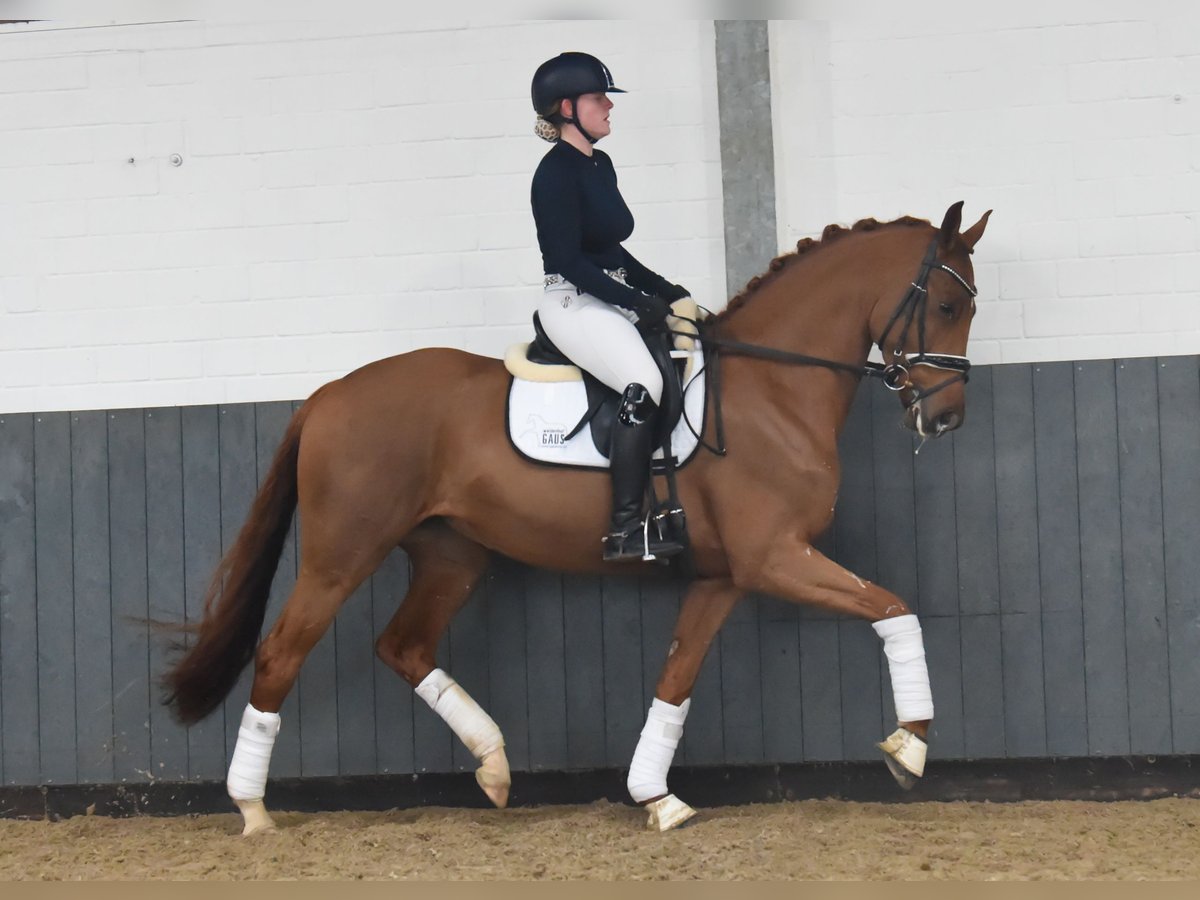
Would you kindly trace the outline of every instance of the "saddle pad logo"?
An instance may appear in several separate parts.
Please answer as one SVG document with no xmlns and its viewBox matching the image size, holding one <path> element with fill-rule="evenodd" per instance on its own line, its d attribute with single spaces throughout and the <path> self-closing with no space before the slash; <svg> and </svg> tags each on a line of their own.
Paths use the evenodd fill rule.
<svg viewBox="0 0 1200 900">
<path fill-rule="evenodd" d="M 520 443 L 527 445 L 531 443 L 538 447 L 545 449 L 558 449 L 564 447 L 567 428 L 558 424 L 548 423 L 538 415 L 529 415 L 526 420 L 524 431 L 520 435 Z"/>
</svg>

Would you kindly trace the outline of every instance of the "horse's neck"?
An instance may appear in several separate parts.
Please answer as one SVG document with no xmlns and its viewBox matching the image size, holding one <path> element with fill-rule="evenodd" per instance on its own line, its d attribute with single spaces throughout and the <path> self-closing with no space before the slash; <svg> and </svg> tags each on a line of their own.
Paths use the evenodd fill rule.
<svg viewBox="0 0 1200 900">
<path fill-rule="evenodd" d="M 747 299 L 744 306 L 731 315 L 724 333 L 733 339 L 861 367 L 866 362 L 871 344 L 868 319 L 879 288 L 871 282 L 874 273 L 835 246 L 792 262 Z M 755 368 L 770 367 L 770 381 L 787 385 L 787 395 L 763 393 L 764 400 L 781 404 L 794 404 L 803 397 L 806 417 L 822 428 L 830 428 L 839 433 L 850 409 L 858 382 L 852 375 L 814 366 L 763 362 Z"/>
</svg>

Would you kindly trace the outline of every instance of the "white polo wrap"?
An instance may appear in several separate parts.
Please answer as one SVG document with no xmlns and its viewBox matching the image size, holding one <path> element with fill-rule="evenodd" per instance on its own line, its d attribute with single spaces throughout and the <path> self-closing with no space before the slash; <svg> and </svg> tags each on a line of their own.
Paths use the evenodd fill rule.
<svg viewBox="0 0 1200 900">
<path fill-rule="evenodd" d="M 273 746 L 281 724 L 280 716 L 276 713 L 262 712 L 247 704 L 241 722 L 236 743 L 227 778 L 227 789 L 230 797 L 236 800 L 261 800 L 264 795 Z"/>
<path fill-rule="evenodd" d="M 505 745 L 499 728 L 491 718 L 465 691 L 457 682 L 441 669 L 435 668 L 414 690 L 447 724 L 476 758 L 480 760 Z"/>
<path fill-rule="evenodd" d="M 668 793 L 666 778 L 683 732 L 683 728 L 690 705 L 690 697 L 677 707 L 655 697 L 651 706 L 631 763 L 627 784 L 630 795 L 635 802 L 641 803 Z"/>
<path fill-rule="evenodd" d="M 888 661 L 898 722 L 915 722 L 933 719 L 934 710 L 920 624 L 916 616 L 909 614 L 876 622 L 871 625 L 884 642 L 884 651 Z"/>
</svg>

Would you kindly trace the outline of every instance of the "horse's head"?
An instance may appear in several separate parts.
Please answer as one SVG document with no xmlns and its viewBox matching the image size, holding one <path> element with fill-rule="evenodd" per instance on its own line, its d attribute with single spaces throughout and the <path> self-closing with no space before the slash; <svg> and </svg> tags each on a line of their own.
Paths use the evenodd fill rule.
<svg viewBox="0 0 1200 900">
<path fill-rule="evenodd" d="M 906 410 L 905 425 L 925 437 L 937 437 L 962 425 L 965 415 L 964 386 L 969 365 L 966 355 L 969 330 L 976 309 L 973 267 L 969 256 L 985 230 L 990 210 L 966 232 L 959 234 L 963 202 L 957 202 L 948 209 L 940 228 L 930 244 L 907 293 L 897 305 L 894 294 L 880 299 L 871 315 L 871 334 L 884 356 L 885 383 L 898 394 Z"/>
</svg>

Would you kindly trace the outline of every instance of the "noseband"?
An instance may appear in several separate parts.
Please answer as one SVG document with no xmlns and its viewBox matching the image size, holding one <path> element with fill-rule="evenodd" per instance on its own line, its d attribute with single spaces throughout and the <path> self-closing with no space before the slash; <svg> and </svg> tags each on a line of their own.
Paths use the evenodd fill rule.
<svg viewBox="0 0 1200 900">
<path fill-rule="evenodd" d="M 925 330 L 928 295 L 927 283 L 933 269 L 941 270 L 952 276 L 971 296 L 973 309 L 977 290 L 952 268 L 936 259 L 938 239 L 934 238 L 927 250 L 917 277 L 890 317 L 877 345 L 886 358 L 888 353 L 886 346 L 887 339 L 896 323 L 903 318 L 903 324 L 898 341 L 892 352 L 892 362 L 883 366 L 878 373 L 887 389 L 898 392 L 907 390 L 912 393 L 903 401 L 906 409 L 957 381 L 968 382 L 971 363 L 965 356 L 927 352 Z M 910 378 L 910 370 L 918 364 L 957 373 L 932 386 L 922 390 L 917 388 Z M 903 349 L 914 321 L 916 322 L 918 352 L 906 353 Z"/>
</svg>

